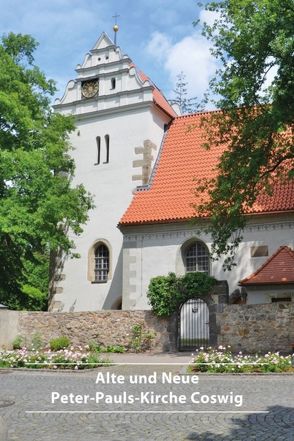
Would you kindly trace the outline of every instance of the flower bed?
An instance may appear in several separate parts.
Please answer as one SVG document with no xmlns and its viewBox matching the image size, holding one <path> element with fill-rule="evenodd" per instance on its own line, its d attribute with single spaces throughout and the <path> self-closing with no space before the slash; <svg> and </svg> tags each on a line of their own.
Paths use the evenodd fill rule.
<svg viewBox="0 0 294 441">
<path fill-rule="evenodd" d="M 189 370 L 195 372 L 224 373 L 265 373 L 294 372 L 294 369 L 292 365 L 292 356 L 290 355 L 284 356 L 279 354 L 279 352 L 273 353 L 269 352 L 264 355 L 243 355 L 241 351 L 237 354 L 233 354 L 230 349 L 230 347 L 225 348 L 220 345 L 218 349 L 209 348 L 206 350 L 201 349 L 194 354 L 194 360 Z"/>
<path fill-rule="evenodd" d="M 49 349 L 45 350 L 39 350 L 31 351 L 26 348 L 8 351 L 6 350 L 0 352 L 0 368 L 32 368 L 63 369 L 84 369 L 97 367 L 109 363 L 109 360 L 100 358 L 102 357 L 98 353 L 90 352 L 85 348 L 80 347 L 76 349 L 72 348 L 64 349 L 54 352 Z"/>
</svg>

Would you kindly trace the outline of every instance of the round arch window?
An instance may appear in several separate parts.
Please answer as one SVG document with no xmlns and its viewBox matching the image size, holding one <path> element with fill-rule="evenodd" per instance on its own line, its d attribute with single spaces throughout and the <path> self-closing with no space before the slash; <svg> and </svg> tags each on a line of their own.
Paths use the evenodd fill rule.
<svg viewBox="0 0 294 441">
<path fill-rule="evenodd" d="M 101 243 L 96 247 L 95 252 L 95 266 L 94 270 L 95 274 L 95 282 L 101 282 L 99 283 L 107 282 L 108 278 L 109 268 L 109 252 L 108 248 L 105 244 Z"/>
<path fill-rule="evenodd" d="M 185 248 L 184 253 L 184 257 L 185 267 L 187 272 L 202 272 L 209 273 L 209 253 L 207 247 L 202 242 L 196 241 L 191 244 Z"/>
</svg>

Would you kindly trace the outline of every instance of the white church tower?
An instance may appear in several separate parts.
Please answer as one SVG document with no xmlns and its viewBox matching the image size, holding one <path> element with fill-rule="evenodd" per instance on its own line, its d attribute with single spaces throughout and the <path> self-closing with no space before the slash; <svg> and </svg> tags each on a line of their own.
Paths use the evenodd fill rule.
<svg viewBox="0 0 294 441">
<path fill-rule="evenodd" d="M 80 237 L 73 237 L 76 244 L 76 251 L 81 256 L 77 259 L 66 259 L 54 281 L 49 308 L 52 311 L 76 311 L 110 309 L 120 309 L 122 300 L 122 248 L 123 236 L 116 226 L 131 200 L 133 191 L 136 187 L 147 183 L 162 140 L 165 129 L 176 114 L 157 87 L 141 72 L 137 70 L 132 60 L 117 47 L 106 34 L 102 33 L 95 45 L 86 55 L 83 64 L 76 67 L 77 78 L 68 82 L 63 98 L 55 103 L 55 111 L 67 115 L 75 115 L 76 129 L 69 138 L 73 147 L 72 153 L 76 166 L 74 185 L 83 183 L 85 187 L 94 197 L 95 208 L 89 212 L 89 219 Z"/>
</svg>

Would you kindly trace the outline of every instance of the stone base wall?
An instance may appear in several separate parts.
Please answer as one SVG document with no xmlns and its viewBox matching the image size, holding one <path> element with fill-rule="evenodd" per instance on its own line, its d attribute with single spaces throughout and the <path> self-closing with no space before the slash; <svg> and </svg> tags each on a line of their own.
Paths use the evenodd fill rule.
<svg viewBox="0 0 294 441">
<path fill-rule="evenodd" d="M 51 339 L 63 335 L 68 336 L 74 345 L 86 345 L 92 340 L 103 345 L 117 345 L 130 346 L 132 335 L 132 327 L 137 324 L 141 325 L 144 330 L 153 332 L 156 336 L 152 341 L 151 349 L 155 351 L 173 351 L 177 349 L 177 314 L 167 319 L 157 317 L 150 311 L 114 311 L 60 313 L 40 312 L 22 312 L 2 310 L 0 314 L 0 347 L 10 347 L 14 338 L 19 335 L 25 338 L 26 344 L 30 344 L 34 335 L 40 335 L 44 343 L 48 343 Z M 210 323 L 211 345 L 217 345 L 230 346 L 234 352 L 263 353 L 270 351 L 279 351 L 283 353 L 290 353 L 294 340 L 294 304 L 273 303 L 275 304 L 243 305 L 231 305 L 215 304 L 210 306 Z"/>
<path fill-rule="evenodd" d="M 122 345 L 126 347 L 130 346 L 132 338 L 132 327 L 137 324 L 141 325 L 144 331 L 150 331 L 156 335 L 151 341 L 151 349 L 155 351 L 171 351 L 176 349 L 176 316 L 169 319 L 164 319 L 156 317 L 151 311 L 113 311 L 89 312 L 57 313 L 45 312 L 32 312 L 0 311 L 0 347 L 3 346 L 9 347 L 16 336 L 19 335 L 25 339 L 25 343 L 29 345 L 34 335 L 39 335 L 44 343 L 48 343 L 53 338 L 61 336 L 68 336 L 71 341 L 74 345 L 86 345 L 92 340 L 104 346 L 115 345 Z M 4 333 L 4 329 L 10 326 L 9 323 L 13 324 L 9 332 Z"/>
<path fill-rule="evenodd" d="M 290 353 L 294 342 L 294 303 L 274 303 L 272 304 L 244 305 L 225 305 L 222 312 L 216 313 L 216 319 L 218 331 L 218 344 L 226 346 L 230 345 L 234 352 L 243 351 L 243 352 L 252 353 L 258 352 L 262 353 L 279 351 L 283 353 Z"/>
</svg>

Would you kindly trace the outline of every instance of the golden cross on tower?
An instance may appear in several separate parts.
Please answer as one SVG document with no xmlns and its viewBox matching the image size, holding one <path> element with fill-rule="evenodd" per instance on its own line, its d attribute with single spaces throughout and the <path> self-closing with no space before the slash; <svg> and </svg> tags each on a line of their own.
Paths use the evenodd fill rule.
<svg viewBox="0 0 294 441">
<path fill-rule="evenodd" d="M 117 33 L 119 29 L 119 27 L 117 23 L 117 18 L 121 16 L 116 13 L 115 14 L 113 17 L 115 19 L 115 23 L 113 27 L 114 35 L 114 43 L 116 46 L 117 42 Z"/>
</svg>

